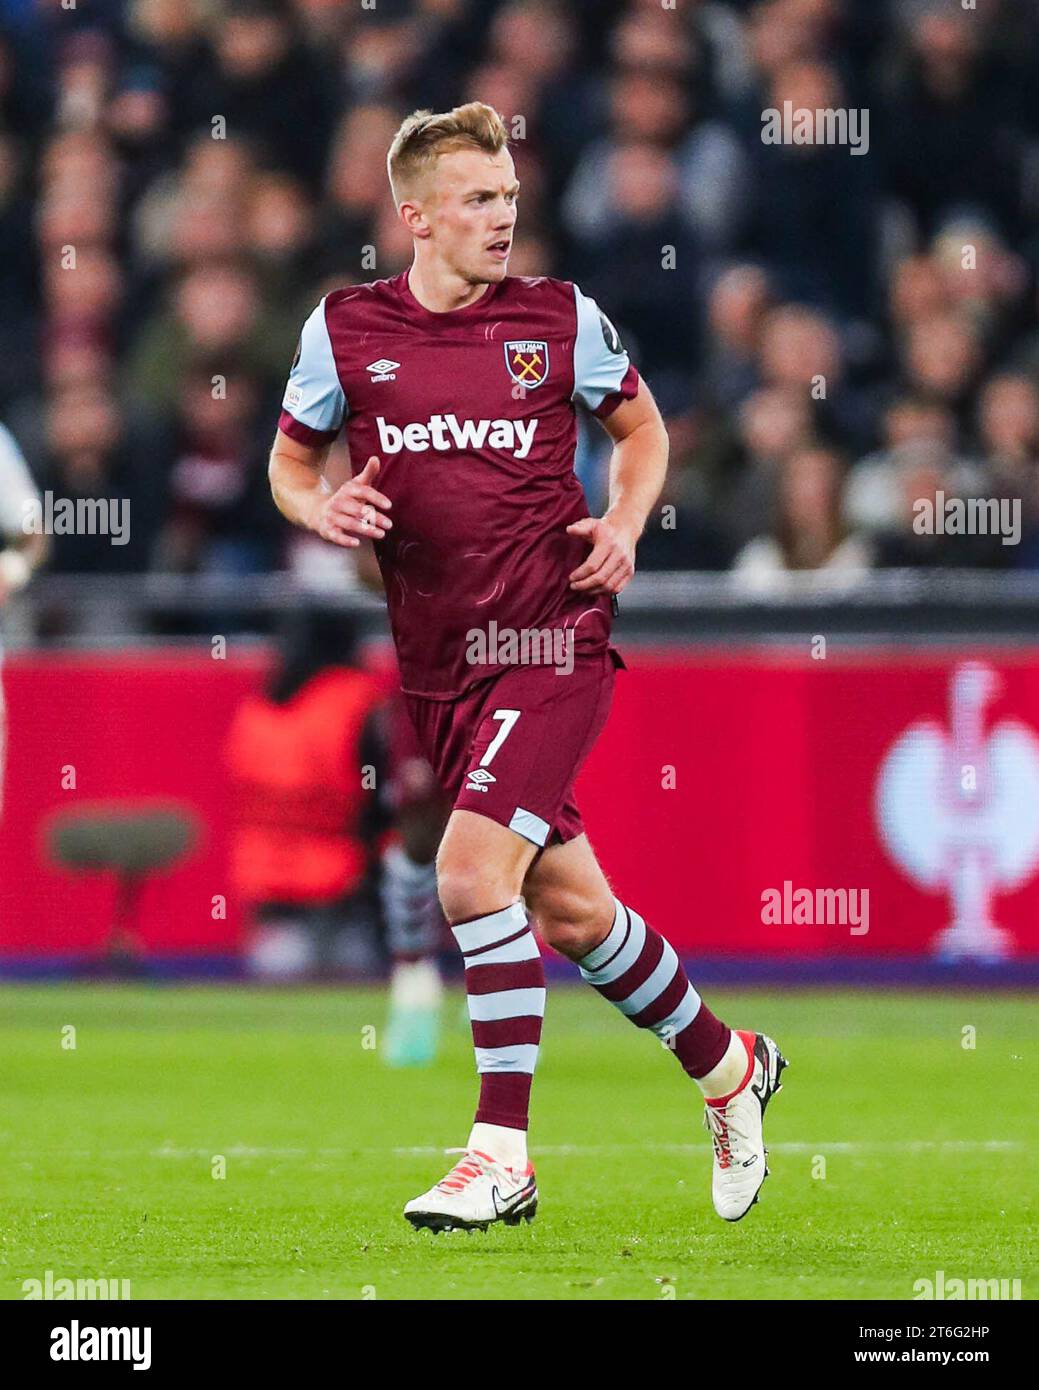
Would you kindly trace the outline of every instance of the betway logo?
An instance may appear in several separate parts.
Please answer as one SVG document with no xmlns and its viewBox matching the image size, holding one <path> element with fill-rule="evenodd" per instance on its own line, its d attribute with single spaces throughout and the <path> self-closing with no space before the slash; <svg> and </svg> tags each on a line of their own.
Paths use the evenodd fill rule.
<svg viewBox="0 0 1039 1390">
<path fill-rule="evenodd" d="M 389 423 L 381 416 L 376 418 L 382 453 L 393 454 L 405 449 L 411 452 L 421 452 L 431 448 L 441 451 L 477 450 L 488 447 L 511 452 L 515 458 L 527 458 L 533 443 L 539 420 L 483 419 L 479 420 L 459 419 L 453 414 L 441 415 L 437 414 L 422 423 L 410 423 L 400 426 Z"/>
</svg>

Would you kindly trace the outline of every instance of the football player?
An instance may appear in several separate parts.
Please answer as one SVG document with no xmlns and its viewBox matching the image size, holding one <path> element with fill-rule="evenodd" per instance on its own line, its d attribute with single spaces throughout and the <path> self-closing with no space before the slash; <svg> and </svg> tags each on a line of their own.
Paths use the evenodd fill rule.
<svg viewBox="0 0 1039 1390">
<path fill-rule="evenodd" d="M 786 1063 L 770 1037 L 729 1028 L 700 998 L 672 947 L 634 908 L 616 898 L 586 836 L 574 793 L 574 779 L 606 720 L 620 656 L 609 639 L 615 599 L 633 575 L 636 545 L 665 478 L 669 442 L 658 409 L 606 316 L 574 283 L 507 275 L 520 191 L 502 120 L 492 108 L 476 101 L 442 114 L 416 112 L 400 126 L 387 159 L 397 213 L 414 240 L 414 263 L 402 274 L 329 293 L 308 318 L 287 387 L 269 469 L 274 499 L 287 518 L 348 549 L 372 539 L 383 576 L 406 702 L 421 746 L 453 807 L 436 859 L 439 897 L 463 959 L 481 1095 L 463 1156 L 446 1177 L 404 1208 L 412 1225 L 437 1230 L 517 1223 L 534 1215 L 538 1189 L 526 1145 L 529 1098 L 542 1027 L 546 983 L 532 922 L 548 943 L 577 963 L 583 978 L 633 1022 L 662 1038 L 702 1093 L 714 1143 L 713 1198 L 719 1216 L 738 1221 L 753 1204 L 767 1171 L 761 1119 Z M 573 468 L 579 405 L 593 413 L 613 439 L 608 510 L 593 518 Z M 344 427 L 357 472 L 334 491 L 323 484 L 322 468 L 330 444 Z"/>
</svg>

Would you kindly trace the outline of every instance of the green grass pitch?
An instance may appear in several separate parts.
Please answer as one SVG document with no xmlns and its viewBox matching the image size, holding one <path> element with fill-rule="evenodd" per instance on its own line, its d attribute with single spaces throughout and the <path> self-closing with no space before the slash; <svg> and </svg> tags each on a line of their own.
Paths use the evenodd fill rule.
<svg viewBox="0 0 1039 1390">
<path fill-rule="evenodd" d="M 713 1008 L 735 1025 L 771 1032 L 792 1063 L 766 1123 L 771 1172 L 759 1203 L 739 1225 L 718 1221 L 709 1203 L 710 1152 L 698 1092 L 654 1038 L 637 1032 L 589 990 L 550 988 L 541 1065 L 535 1082 L 532 1143 L 542 1201 L 531 1226 L 438 1236 L 413 1232 L 400 1215 L 403 1203 L 441 1176 L 450 1162 L 441 1152 L 466 1138 L 476 1088 L 469 1040 L 459 1021 L 461 994 L 448 998 L 443 1054 L 428 1071 L 391 1072 L 379 1058 L 385 996 L 379 991 L 55 986 L 0 989 L 0 1297 L 21 1299 L 26 1278 L 130 1279 L 133 1298 L 484 1299 L 911 1298 L 918 1278 L 1020 1278 L 1026 1300 L 1039 1290 L 1037 1044 L 1039 1019 L 1033 998 L 869 991 L 705 992 Z M 975 1047 L 963 1047 L 964 1028 L 976 1029 Z"/>
</svg>

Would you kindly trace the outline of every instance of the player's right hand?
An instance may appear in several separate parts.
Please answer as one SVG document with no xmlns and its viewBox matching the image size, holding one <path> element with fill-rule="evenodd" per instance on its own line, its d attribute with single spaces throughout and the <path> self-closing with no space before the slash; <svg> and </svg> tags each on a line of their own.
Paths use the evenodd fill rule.
<svg viewBox="0 0 1039 1390">
<path fill-rule="evenodd" d="M 372 486 L 381 466 L 378 456 L 371 456 L 360 473 L 343 484 L 331 495 L 322 499 L 315 510 L 312 529 L 325 540 L 346 547 L 357 547 L 362 539 L 381 540 L 393 525 L 387 514 L 392 505 L 390 500 Z"/>
</svg>

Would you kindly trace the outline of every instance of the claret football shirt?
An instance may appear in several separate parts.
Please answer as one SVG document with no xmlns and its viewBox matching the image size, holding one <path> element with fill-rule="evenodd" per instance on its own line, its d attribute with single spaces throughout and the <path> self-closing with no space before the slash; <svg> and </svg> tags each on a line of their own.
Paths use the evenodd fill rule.
<svg viewBox="0 0 1039 1390">
<path fill-rule="evenodd" d="M 392 529 L 375 547 L 383 578 L 404 691 L 414 695 L 449 700 L 499 668 L 494 660 L 473 664 L 471 634 L 477 631 L 571 630 L 574 652 L 595 652 L 609 644 L 611 598 L 572 591 L 567 577 L 591 552 L 586 541 L 566 535 L 567 525 L 590 514 L 574 468 L 577 401 L 602 418 L 638 391 L 638 376 L 609 321 L 573 283 L 542 277 L 507 277 L 468 306 L 446 313 L 429 312 L 412 296 L 405 272 L 395 277 L 327 294 L 306 322 L 285 394 L 279 428 L 295 440 L 316 447 L 332 441 L 345 426 L 354 472 L 374 453 L 382 462 L 375 486 L 392 500 Z"/>
</svg>

